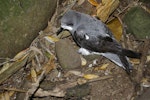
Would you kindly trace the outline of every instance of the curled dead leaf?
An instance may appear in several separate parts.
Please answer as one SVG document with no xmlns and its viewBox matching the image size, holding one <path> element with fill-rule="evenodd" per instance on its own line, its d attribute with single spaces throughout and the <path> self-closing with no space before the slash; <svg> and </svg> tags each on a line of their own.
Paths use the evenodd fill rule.
<svg viewBox="0 0 150 100">
<path fill-rule="evenodd" d="M 7 88 L 3 87 L 5 88 L 0 88 L 1 90 L 10 91 L 9 95 L 12 96 L 15 92 L 19 92 L 26 93 L 28 91 L 25 90 L 13 88 Z M 0 100 L 1 100 L 1 99 L 0 98 Z"/>
<path fill-rule="evenodd" d="M 106 22 L 108 18 L 110 15 L 111 13 L 112 15 L 112 13 L 119 5 L 119 0 L 102 0 L 102 3 L 97 6 L 97 16 L 104 22 Z"/>
<path fill-rule="evenodd" d="M 90 74 L 86 74 L 83 76 L 84 78 L 89 80 L 94 79 L 100 77 L 98 75 Z"/>
<path fill-rule="evenodd" d="M 81 85 L 87 83 L 87 80 L 83 79 L 84 78 L 79 78 L 77 81 L 77 83 Z"/>
<path fill-rule="evenodd" d="M 95 70 L 106 70 L 106 68 L 107 68 L 109 64 L 107 63 L 108 64 L 103 64 L 103 65 L 95 68 Z"/>
<path fill-rule="evenodd" d="M 55 43 L 56 42 L 60 40 L 56 37 L 52 36 L 46 36 L 44 37 L 48 42 L 53 43 Z"/>
<path fill-rule="evenodd" d="M 68 76 L 71 74 L 82 77 L 84 74 L 80 71 L 70 70 L 72 71 L 68 71 L 65 76 L 67 77 Z"/>
<path fill-rule="evenodd" d="M 122 30 L 122 25 L 118 18 L 116 18 L 114 19 L 108 23 L 107 24 L 107 25 L 112 32 L 115 38 L 119 41 L 120 41 L 122 36 L 122 32 L 123 28 Z"/>
<path fill-rule="evenodd" d="M 38 53 L 42 56 L 43 56 L 43 54 L 41 50 L 34 46 L 30 46 L 30 50 Z"/>
<path fill-rule="evenodd" d="M 99 5 L 97 1 L 95 0 L 88 0 L 89 3 L 94 6 L 98 6 Z"/>
<path fill-rule="evenodd" d="M 78 5 L 82 5 L 85 1 L 86 0 L 78 0 L 77 3 Z"/>
<path fill-rule="evenodd" d="M 81 56 L 80 55 L 81 61 L 81 65 L 84 66 L 88 63 L 87 62 L 86 59 Z"/>
<path fill-rule="evenodd" d="M 35 70 L 33 69 L 35 68 L 31 68 L 31 78 L 33 83 L 34 81 L 34 84 L 37 80 L 37 75 Z"/>
<path fill-rule="evenodd" d="M 47 64 L 43 66 L 43 70 L 45 71 L 45 74 L 47 74 L 52 70 L 55 68 L 55 62 L 54 64 L 55 59 L 56 58 L 52 55 Z"/>
<path fill-rule="evenodd" d="M 64 97 L 65 95 L 65 91 L 58 89 L 57 91 L 56 89 L 54 90 L 44 91 L 43 89 L 39 88 L 35 94 L 35 98 L 37 96 L 38 97 L 42 97 L 51 96 L 60 97 Z"/>
<path fill-rule="evenodd" d="M 135 64 L 140 64 L 140 59 L 135 59 L 134 58 L 130 59 L 130 61 L 131 63 L 137 65 Z"/>
<path fill-rule="evenodd" d="M 27 58 L 27 56 L 29 53 L 30 49 L 28 48 L 20 52 L 13 58 L 15 62 L 16 61 L 20 61 L 24 59 L 26 56 Z"/>
<path fill-rule="evenodd" d="M 150 55 L 148 56 L 147 57 L 147 61 L 145 62 L 149 62 L 150 60 Z"/>
<path fill-rule="evenodd" d="M 10 96 L 8 91 L 1 93 L 0 96 L 0 100 L 10 100 Z"/>
<path fill-rule="evenodd" d="M 2 73 L 10 67 L 12 65 L 9 63 L 5 63 L 7 64 L 4 64 L 2 68 L 0 70 L 0 75 Z"/>
<path fill-rule="evenodd" d="M 141 81 L 141 86 L 146 87 L 150 87 L 150 83 L 147 78 L 143 78 Z"/>
<path fill-rule="evenodd" d="M 14 95 L 15 92 L 13 91 L 7 91 L 0 93 L 0 100 L 12 100 L 10 99 L 12 95 Z"/>
</svg>

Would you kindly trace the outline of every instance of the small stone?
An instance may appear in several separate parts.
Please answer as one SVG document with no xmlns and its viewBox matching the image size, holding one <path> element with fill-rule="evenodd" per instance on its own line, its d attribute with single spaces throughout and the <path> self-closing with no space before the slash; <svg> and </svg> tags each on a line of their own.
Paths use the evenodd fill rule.
<svg viewBox="0 0 150 100">
<path fill-rule="evenodd" d="M 76 68 L 81 66 L 81 60 L 80 56 L 77 52 L 77 51 L 74 47 L 74 46 L 69 39 L 65 39 L 61 40 L 57 42 L 56 41 L 55 48 L 56 54 L 58 58 L 58 60 L 62 68 L 67 69 L 71 69 Z"/>
</svg>

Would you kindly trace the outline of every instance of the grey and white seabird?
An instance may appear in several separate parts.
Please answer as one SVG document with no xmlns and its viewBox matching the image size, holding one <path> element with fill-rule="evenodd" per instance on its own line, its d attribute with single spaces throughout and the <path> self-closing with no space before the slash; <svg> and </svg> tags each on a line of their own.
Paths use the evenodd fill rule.
<svg viewBox="0 0 150 100">
<path fill-rule="evenodd" d="M 89 15 L 72 10 L 69 10 L 62 16 L 61 21 L 61 29 L 63 29 L 68 30 L 71 34 L 74 40 L 79 47 L 81 47 L 78 52 L 84 55 L 97 54 L 101 55 L 107 58 L 119 66 L 125 69 L 129 74 L 132 69 L 132 66 L 128 59 L 128 57 L 133 58 L 140 58 L 141 54 L 127 49 L 122 48 L 122 47 L 114 37 L 112 33 L 106 25 L 102 22 L 94 17 L 93 17 Z M 58 35 L 60 32 L 59 30 Z"/>
</svg>

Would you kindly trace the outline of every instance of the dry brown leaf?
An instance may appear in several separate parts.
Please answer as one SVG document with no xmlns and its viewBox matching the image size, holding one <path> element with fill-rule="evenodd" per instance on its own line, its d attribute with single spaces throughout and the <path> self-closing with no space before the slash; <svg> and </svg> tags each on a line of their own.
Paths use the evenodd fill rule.
<svg viewBox="0 0 150 100">
<path fill-rule="evenodd" d="M 137 65 L 135 64 L 140 64 L 140 59 L 135 59 L 134 58 L 130 59 L 130 61 L 131 63 Z"/>
<path fill-rule="evenodd" d="M 141 81 L 141 86 L 146 87 L 150 87 L 150 83 L 147 78 L 143 78 Z"/>
<path fill-rule="evenodd" d="M 0 100 L 5 100 L 4 97 L 3 93 L 4 92 L 0 93 Z"/>
<path fill-rule="evenodd" d="M 9 92 L 7 90 L 4 95 L 5 97 L 5 99 L 3 100 L 10 100 Z"/>
<path fill-rule="evenodd" d="M 52 96 L 59 97 L 64 97 L 65 95 L 65 91 L 59 89 L 58 91 L 54 90 L 44 91 L 43 89 L 39 88 L 35 94 L 35 96 L 40 97 Z"/>
<path fill-rule="evenodd" d="M 20 52 L 13 58 L 15 62 L 16 61 L 20 61 L 24 59 L 26 56 L 27 58 L 27 56 L 29 53 L 30 49 L 28 48 Z"/>
<path fill-rule="evenodd" d="M 86 0 L 78 0 L 77 3 L 79 6 L 83 4 L 85 1 Z"/>
<path fill-rule="evenodd" d="M 60 40 L 56 37 L 52 36 L 46 36 L 44 37 L 48 42 L 53 43 L 55 43 L 56 42 Z"/>
<path fill-rule="evenodd" d="M 86 59 L 81 56 L 80 59 L 81 57 L 81 65 L 84 66 L 88 63 L 87 62 Z"/>
<path fill-rule="evenodd" d="M 106 68 L 107 68 L 109 64 L 107 63 L 108 64 L 103 64 L 103 65 L 95 68 L 94 70 L 106 70 Z"/>
<path fill-rule="evenodd" d="M 77 81 L 77 83 L 81 85 L 87 83 L 87 80 L 82 78 L 79 78 Z"/>
<path fill-rule="evenodd" d="M 11 96 L 16 92 L 23 92 L 24 93 L 28 91 L 20 89 L 12 88 L 7 88 L 3 87 L 5 88 L 0 88 L 0 90 L 3 90 L 10 91 L 9 94 Z"/>
<path fill-rule="evenodd" d="M 37 80 L 37 75 L 35 70 L 33 69 L 35 68 L 31 68 L 31 78 L 33 83 L 34 81 L 34 84 Z"/>
<path fill-rule="evenodd" d="M 0 96 L 0 100 L 10 100 L 10 96 L 8 91 L 1 93 Z"/>
<path fill-rule="evenodd" d="M 90 80 L 90 79 L 94 79 L 100 77 L 98 75 L 90 74 L 86 74 L 82 76 L 85 77 L 83 78 Z"/>
<path fill-rule="evenodd" d="M 112 15 L 112 13 L 119 5 L 119 0 L 102 0 L 102 3 L 97 6 L 97 16 L 104 22 L 106 22 L 108 18 L 110 15 L 111 13 Z"/>
<path fill-rule="evenodd" d="M 51 70 L 55 68 L 54 58 L 56 58 L 52 55 L 48 62 L 43 68 L 43 69 L 45 72 L 45 74 L 48 74 Z"/>
<path fill-rule="evenodd" d="M 9 91 L 9 95 L 10 97 L 14 95 L 15 91 Z"/>
<path fill-rule="evenodd" d="M 42 57 L 43 55 L 43 54 L 41 50 L 34 46 L 30 46 L 30 50 L 40 54 Z"/>
<path fill-rule="evenodd" d="M 145 62 L 149 62 L 150 60 L 150 55 L 148 56 L 147 57 L 147 61 Z"/>
<path fill-rule="evenodd" d="M 97 7 L 99 5 L 97 1 L 95 0 L 88 0 L 88 2 L 92 5 Z"/>
<path fill-rule="evenodd" d="M 4 64 L 2 68 L 0 70 L 0 75 L 2 73 L 10 67 L 12 65 L 9 63 L 5 63 L 7 64 Z"/>
<path fill-rule="evenodd" d="M 120 21 L 119 22 L 118 18 L 116 18 L 114 19 L 107 24 L 107 25 L 112 32 L 115 38 L 119 41 L 121 40 L 122 34 L 122 25 Z"/>
<path fill-rule="evenodd" d="M 70 76 L 70 74 L 71 74 L 82 77 L 84 74 L 80 71 L 70 70 L 72 71 L 68 71 L 65 76 L 68 77 L 66 76 Z"/>
</svg>

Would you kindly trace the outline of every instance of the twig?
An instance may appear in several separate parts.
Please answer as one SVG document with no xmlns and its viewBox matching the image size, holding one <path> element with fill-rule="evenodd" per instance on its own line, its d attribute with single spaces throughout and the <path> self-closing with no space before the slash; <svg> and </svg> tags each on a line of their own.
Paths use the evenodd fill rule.
<svg viewBox="0 0 150 100">
<path fill-rule="evenodd" d="M 2 73 L 0 75 L 0 84 L 11 76 L 25 65 L 28 60 L 29 54 L 23 59 L 21 60 L 23 61 L 15 62 L 6 70 Z"/>
<path fill-rule="evenodd" d="M 56 8 L 55 12 L 52 17 L 50 21 L 50 24 L 54 25 L 55 22 L 56 24 L 56 19 L 58 15 L 58 10 L 59 4 L 59 0 L 57 0 Z"/>
<path fill-rule="evenodd" d="M 78 81 L 74 81 L 72 82 L 68 82 L 55 87 L 53 90 L 45 91 L 42 89 L 41 88 L 37 90 L 37 93 L 36 91 L 35 96 L 40 97 L 51 96 L 60 97 L 64 97 L 66 93 L 66 90 L 69 88 L 75 87 L 75 86 L 79 85 Z M 89 83 L 103 80 L 108 79 L 114 77 L 112 76 L 102 76 L 104 77 L 100 77 L 92 80 L 86 81 L 85 82 L 85 83 Z"/>
<path fill-rule="evenodd" d="M 10 59 L 4 62 L 0 63 L 0 67 L 1 66 L 5 64 L 10 62 L 14 62 L 15 60 L 14 59 Z"/>
<path fill-rule="evenodd" d="M 32 84 L 32 88 L 30 88 L 27 92 L 25 97 L 24 100 L 29 100 L 29 99 L 37 90 L 41 81 L 42 81 L 45 75 L 45 71 L 43 71 L 37 80 L 36 83 Z"/>
<path fill-rule="evenodd" d="M 131 6 L 130 4 L 123 9 L 123 10 L 118 13 L 114 15 L 114 17 L 113 17 L 107 21 L 107 23 L 111 22 L 115 17 L 120 17 L 118 16 L 121 14 Z"/>
<path fill-rule="evenodd" d="M 46 91 L 40 88 L 39 88 L 35 94 L 36 97 L 42 97 L 51 96 L 60 97 L 64 97 L 65 96 L 65 92 L 63 90 L 59 90 L 59 89 L 54 91 L 52 90 L 53 91 L 50 90 Z"/>
<path fill-rule="evenodd" d="M 138 68 L 137 73 L 138 73 L 137 76 L 137 83 L 140 83 L 143 77 L 143 73 L 144 67 L 147 57 L 148 50 L 150 49 L 149 45 L 150 47 L 150 40 L 148 39 L 147 38 L 144 42 L 144 45 L 142 51 L 142 55 L 141 62 Z"/>
<path fill-rule="evenodd" d="M 42 68 L 41 67 L 40 61 L 37 55 L 35 55 L 35 58 L 37 62 L 38 66 L 38 68 Z"/>
<path fill-rule="evenodd" d="M 55 55 L 42 43 L 40 43 L 41 46 L 43 50 L 44 50 L 50 54 L 51 55 Z M 55 58 L 56 60 L 56 57 Z"/>
<path fill-rule="evenodd" d="M 50 58 L 50 59 L 47 64 L 42 66 L 43 70 L 42 72 L 38 78 L 36 82 L 37 83 L 33 83 L 32 86 L 27 92 L 24 100 L 29 100 L 30 97 L 34 96 L 34 95 L 37 91 L 39 88 L 40 83 L 45 79 L 45 77 L 48 73 L 49 72 L 53 69 L 54 69 L 55 66 L 52 65 L 53 60 L 52 62 L 53 58 Z M 46 67 L 48 66 L 52 66 L 54 67 L 46 68 Z"/>
<path fill-rule="evenodd" d="M 99 81 L 104 80 L 111 78 L 113 78 L 113 76 L 105 76 L 101 77 L 91 80 L 88 81 L 88 83 Z"/>
<path fill-rule="evenodd" d="M 11 91 L 20 92 L 24 93 L 28 91 L 20 89 L 12 88 L 0 88 L 0 90 L 4 90 Z"/>
</svg>

